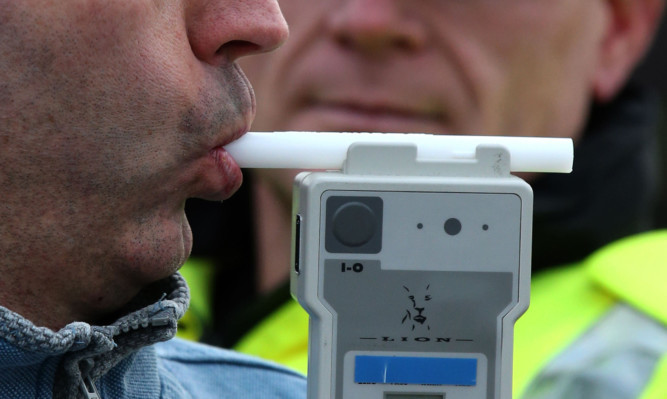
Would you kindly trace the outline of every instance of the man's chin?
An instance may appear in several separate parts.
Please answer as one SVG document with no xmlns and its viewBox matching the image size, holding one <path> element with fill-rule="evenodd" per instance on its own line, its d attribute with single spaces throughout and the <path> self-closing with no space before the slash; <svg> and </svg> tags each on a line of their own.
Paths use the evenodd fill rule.
<svg viewBox="0 0 667 399">
<path fill-rule="evenodd" d="M 190 255 L 193 247 L 193 237 L 192 230 L 186 215 L 183 210 L 182 216 L 182 220 L 181 224 L 182 228 L 182 238 L 184 258 L 177 268 L 179 268 L 182 266 Z"/>
<path fill-rule="evenodd" d="M 141 285 L 146 285 L 165 278 L 175 273 L 185 263 L 191 252 L 193 244 L 193 235 L 189 224 L 184 212 L 178 217 L 167 221 L 163 220 L 150 226 L 146 225 L 140 227 L 126 245 L 125 256 L 125 267 L 132 282 Z"/>
</svg>

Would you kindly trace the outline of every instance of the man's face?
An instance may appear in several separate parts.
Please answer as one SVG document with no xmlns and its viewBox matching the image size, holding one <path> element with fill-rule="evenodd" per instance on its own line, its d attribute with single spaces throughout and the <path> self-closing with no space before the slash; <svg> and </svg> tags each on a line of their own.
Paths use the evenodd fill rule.
<svg viewBox="0 0 667 399">
<path fill-rule="evenodd" d="M 290 26 L 291 39 L 279 52 L 244 61 L 244 66 L 257 91 L 259 112 L 253 130 L 391 131 L 454 134 L 577 137 L 592 96 L 592 77 L 597 61 L 597 52 L 608 16 L 605 0 L 418 0 L 281 0 L 281 7 Z"/>
<path fill-rule="evenodd" d="M 112 273 L 127 280 L 129 289 L 172 273 L 186 259 L 191 247 L 191 233 L 182 209 L 187 198 L 194 197 L 223 201 L 241 185 L 241 171 L 221 147 L 246 132 L 254 115 L 254 93 L 235 61 L 238 57 L 271 49 L 283 42 L 288 32 L 275 0 L 169 1 L 137 0 L 0 0 L 0 185 L 2 192 L 0 239 L 4 249 L 13 248 L 1 256 L 7 262 L 57 263 L 65 274 L 85 269 L 89 279 L 98 278 L 101 285 Z"/>
</svg>

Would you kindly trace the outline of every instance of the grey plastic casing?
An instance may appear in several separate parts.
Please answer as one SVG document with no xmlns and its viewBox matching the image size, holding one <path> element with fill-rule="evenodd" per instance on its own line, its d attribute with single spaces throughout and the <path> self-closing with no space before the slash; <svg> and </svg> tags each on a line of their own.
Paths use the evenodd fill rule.
<svg viewBox="0 0 667 399">
<path fill-rule="evenodd" d="M 510 174 L 508 150 L 498 146 L 478 146 L 474 160 L 418 161 L 416 146 L 410 144 L 376 145 L 357 143 L 351 146 L 342 172 L 301 172 L 294 181 L 291 292 L 309 314 L 308 399 L 465 399 L 480 398 L 511 399 L 512 393 L 513 324 L 527 310 L 529 301 L 532 222 L 532 190 L 526 182 Z"/>
</svg>

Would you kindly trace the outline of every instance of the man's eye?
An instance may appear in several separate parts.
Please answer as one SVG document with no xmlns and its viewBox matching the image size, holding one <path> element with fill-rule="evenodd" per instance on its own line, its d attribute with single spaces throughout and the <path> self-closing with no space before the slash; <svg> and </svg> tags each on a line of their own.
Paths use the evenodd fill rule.
<svg viewBox="0 0 667 399">
<path fill-rule="evenodd" d="M 431 296 L 430 295 L 426 295 L 424 299 L 427 301 L 430 301 L 431 300 Z"/>
</svg>

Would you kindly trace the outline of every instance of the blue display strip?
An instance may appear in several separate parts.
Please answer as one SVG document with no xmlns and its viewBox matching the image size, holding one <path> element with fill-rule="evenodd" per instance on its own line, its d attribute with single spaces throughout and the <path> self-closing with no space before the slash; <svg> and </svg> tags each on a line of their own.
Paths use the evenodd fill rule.
<svg viewBox="0 0 667 399">
<path fill-rule="evenodd" d="M 406 384 L 450 385 L 465 386 L 475 386 L 477 373 L 477 359 L 463 358 L 408 357 L 388 356 L 355 356 L 355 362 L 354 379 L 355 383 Z"/>
</svg>

